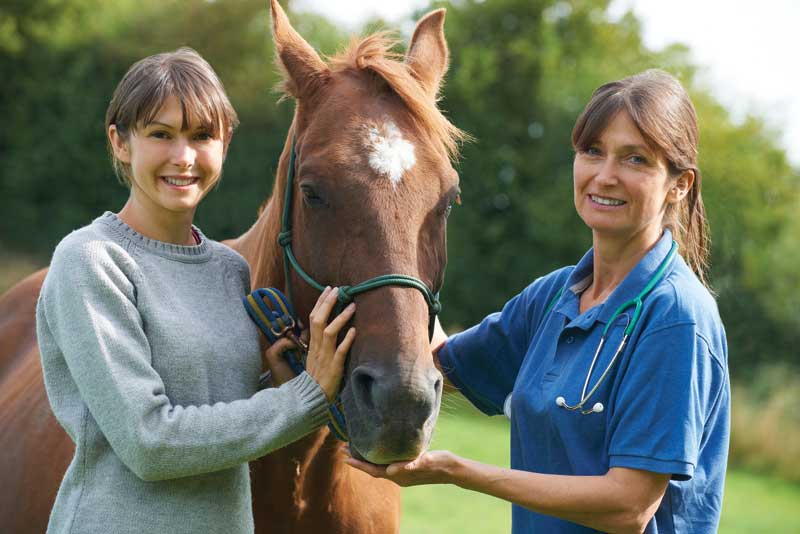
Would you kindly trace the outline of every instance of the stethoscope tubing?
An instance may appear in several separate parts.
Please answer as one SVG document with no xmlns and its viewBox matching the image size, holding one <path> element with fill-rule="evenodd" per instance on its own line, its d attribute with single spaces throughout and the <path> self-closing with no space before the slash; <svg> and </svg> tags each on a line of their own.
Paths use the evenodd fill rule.
<svg viewBox="0 0 800 534">
<path fill-rule="evenodd" d="M 563 396 L 558 396 L 555 401 L 557 406 L 570 411 L 578 411 L 583 415 L 602 412 L 604 408 L 603 404 L 599 402 L 594 404 L 590 410 L 583 410 L 584 406 L 599 388 L 624 349 L 630 336 L 639 320 L 643 305 L 642 300 L 662 279 L 667 267 L 677 252 L 677 243 L 673 240 L 671 248 L 666 257 L 648 283 L 636 297 L 620 305 L 613 314 L 602 331 L 601 338 L 592 360 L 584 382 L 579 403 L 573 406 L 568 404 Z M 586 391 L 592 374 L 600 353 L 605 343 L 607 333 L 618 317 L 631 306 L 635 306 L 633 313 L 629 318 L 623 333 L 622 340 L 605 370 L 591 389 L 587 395 Z"/>
</svg>

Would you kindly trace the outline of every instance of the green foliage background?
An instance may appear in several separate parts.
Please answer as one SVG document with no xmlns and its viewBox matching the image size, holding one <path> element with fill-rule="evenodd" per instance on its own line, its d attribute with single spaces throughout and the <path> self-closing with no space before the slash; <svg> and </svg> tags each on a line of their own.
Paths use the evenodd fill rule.
<svg viewBox="0 0 800 534">
<path fill-rule="evenodd" d="M 773 132 L 756 116 L 737 124 L 696 80 L 697 71 L 683 46 L 649 51 L 642 42 L 640 23 L 630 14 L 617 22 L 608 21 L 606 1 L 497 0 L 436 3 L 448 7 L 446 30 L 453 58 L 441 105 L 456 124 L 478 138 L 464 147 L 460 170 L 464 204 L 452 213 L 449 228 L 449 268 L 443 297 L 445 326 L 469 326 L 500 306 L 533 279 L 561 265 L 575 263 L 590 244 L 590 234 L 575 213 L 572 203 L 572 153 L 569 140 L 573 123 L 595 86 L 654 66 L 673 72 L 690 88 L 701 122 L 701 168 L 713 239 L 712 281 L 728 333 L 732 375 L 746 380 L 757 364 L 770 360 L 796 364 L 800 335 L 800 218 L 800 172 L 789 164 Z M 133 62 L 150 54 L 187 45 L 197 49 L 217 69 L 242 120 L 229 153 L 221 186 L 199 209 L 198 224 L 217 240 L 237 235 L 253 224 L 259 204 L 269 195 L 275 167 L 291 116 L 293 104 L 279 100 L 266 2 L 262 0 L 9 0 L 0 5 L 0 80 L 0 255 L 23 254 L 40 258 L 44 265 L 59 238 L 105 211 L 121 209 L 128 191 L 116 182 L 104 148 L 103 115 L 116 83 Z M 323 53 L 332 53 L 347 41 L 344 33 L 320 17 L 291 15 L 296 28 Z"/>
</svg>

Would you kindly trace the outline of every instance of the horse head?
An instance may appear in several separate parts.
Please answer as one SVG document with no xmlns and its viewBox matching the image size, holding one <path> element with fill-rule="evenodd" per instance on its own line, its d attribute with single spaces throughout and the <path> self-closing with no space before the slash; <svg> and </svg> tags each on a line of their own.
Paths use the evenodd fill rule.
<svg viewBox="0 0 800 534">
<path fill-rule="evenodd" d="M 418 22 L 405 58 L 390 51 L 395 43 L 382 33 L 352 43 L 344 53 L 325 61 L 293 28 L 276 0 L 271 0 L 273 35 L 279 64 L 284 72 L 285 92 L 297 101 L 293 123 L 280 162 L 271 205 L 284 199 L 288 173 L 293 169 L 291 212 L 293 255 L 313 279 L 330 286 L 352 286 L 385 274 L 401 274 L 421 280 L 433 294 L 442 286 L 446 262 L 446 221 L 451 205 L 459 199 L 458 176 L 451 163 L 463 134 L 437 110 L 436 99 L 449 59 L 443 31 L 444 9 L 432 12 Z M 355 296 L 357 310 L 353 322 L 358 334 L 348 360 L 341 397 L 352 453 L 376 464 L 416 457 L 428 446 L 439 410 L 443 379 L 433 363 L 429 341 L 430 308 L 424 293 L 410 287 L 388 285 Z M 320 293 L 293 270 L 289 275 L 298 316 L 307 317 Z M 275 218 L 283 210 L 268 209 Z"/>
</svg>

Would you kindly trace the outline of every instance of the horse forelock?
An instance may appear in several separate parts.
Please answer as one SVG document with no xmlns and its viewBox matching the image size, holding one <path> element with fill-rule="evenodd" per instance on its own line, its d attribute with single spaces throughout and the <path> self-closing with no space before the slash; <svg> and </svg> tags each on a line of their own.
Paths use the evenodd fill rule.
<svg viewBox="0 0 800 534">
<path fill-rule="evenodd" d="M 390 32 L 382 31 L 360 39 L 354 37 L 347 48 L 326 60 L 331 71 L 327 73 L 318 73 L 314 79 L 316 87 L 324 86 L 324 79 L 331 73 L 347 71 L 375 76 L 400 98 L 418 127 L 433 139 L 440 141 L 448 157 L 452 160 L 458 160 L 460 143 L 470 140 L 470 136 L 451 123 L 438 108 L 436 97 L 427 93 L 420 82 L 420 77 L 409 64 L 403 61 L 403 55 L 395 50 L 399 43 Z M 284 69 L 283 91 L 285 95 L 297 95 L 298 93 Z"/>
<path fill-rule="evenodd" d="M 401 98 L 413 118 L 423 130 L 442 143 L 448 156 L 455 161 L 459 155 L 459 144 L 467 140 L 469 136 L 450 122 L 437 107 L 437 99 L 425 91 L 420 82 L 420 78 L 411 66 L 403 60 L 402 54 L 394 51 L 399 43 L 390 32 L 377 32 L 363 39 L 352 39 L 349 47 L 329 60 L 333 72 L 344 70 L 367 71 L 375 74 L 385 81 L 389 88 Z"/>
</svg>

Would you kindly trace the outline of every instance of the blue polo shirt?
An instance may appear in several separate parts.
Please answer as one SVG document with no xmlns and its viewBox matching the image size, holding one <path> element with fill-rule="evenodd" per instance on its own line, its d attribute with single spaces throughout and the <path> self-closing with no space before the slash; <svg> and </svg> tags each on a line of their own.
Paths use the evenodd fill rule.
<svg viewBox="0 0 800 534">
<path fill-rule="evenodd" d="M 579 314 L 579 295 L 592 281 L 593 253 L 590 249 L 576 267 L 565 267 L 535 281 L 497 312 L 470 329 L 451 337 L 438 355 L 451 382 L 478 408 L 489 415 L 502 415 L 504 402 L 511 393 L 511 468 L 538 473 L 568 475 L 603 475 L 612 467 L 627 467 L 672 475 L 664 497 L 645 533 L 716 533 L 720 516 L 729 440 L 730 392 L 725 334 L 714 299 L 678 254 L 667 266 L 664 277 L 644 299 L 641 315 L 624 349 L 585 409 L 601 401 L 605 410 L 587 415 L 557 407 L 555 399 L 562 395 L 571 406 L 577 404 L 604 327 L 621 304 L 636 297 L 649 282 L 670 250 L 673 236 L 667 229 L 659 241 L 640 261 L 604 303 Z M 591 529 L 514 505 L 512 511 L 512 533 L 588 533 Z M 614 320 L 592 373 L 587 392 L 593 387 L 615 353 L 633 311 L 631 307 Z M 561 288 L 565 289 L 547 314 L 547 309 Z"/>
</svg>

